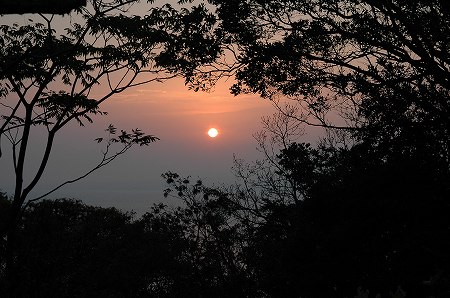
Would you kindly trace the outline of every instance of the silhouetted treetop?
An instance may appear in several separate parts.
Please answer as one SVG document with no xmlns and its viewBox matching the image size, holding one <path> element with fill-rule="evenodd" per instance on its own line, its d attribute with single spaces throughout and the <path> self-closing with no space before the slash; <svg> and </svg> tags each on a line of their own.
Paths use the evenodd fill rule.
<svg viewBox="0 0 450 298">
<path fill-rule="evenodd" d="M 235 59 L 221 75 L 234 75 L 237 82 L 232 88 L 232 93 L 252 92 L 277 101 L 280 95 L 291 99 L 300 106 L 302 113 L 296 119 L 307 124 L 329 128 L 349 129 L 357 140 L 365 140 L 386 151 L 400 150 L 405 153 L 433 151 L 442 158 L 442 162 L 449 164 L 450 148 L 447 141 L 450 137 L 449 127 L 450 93 L 450 7 L 447 1 L 440 0 L 430 1 L 419 0 L 409 1 L 394 0 L 372 1 L 335 0 L 327 1 L 278 1 L 236 0 L 232 1 L 210 0 L 211 4 L 215 5 L 218 20 L 216 33 L 223 44 L 222 51 Z M 419 138 L 423 140 L 422 150 L 417 148 Z M 219 60 L 218 68 L 224 64 Z"/>
<path fill-rule="evenodd" d="M 109 163 L 135 145 L 148 145 L 159 138 L 136 129 L 131 131 L 121 130 L 117 135 L 114 125 L 107 128 L 108 137 L 95 139 L 99 143 L 105 140 L 100 162 L 76 178 L 71 178 L 30 199 L 29 195 L 44 175 L 49 161 L 55 140 L 65 126 L 72 122 L 83 126 L 94 121 L 94 116 L 105 115 L 100 106 L 106 101 L 129 88 L 152 82 L 160 82 L 178 76 L 190 77 L 194 70 L 216 59 L 217 53 L 216 39 L 211 34 L 215 19 L 201 4 L 188 9 L 177 10 L 168 5 L 157 7 L 150 6 L 155 1 L 123 0 L 89 0 L 86 6 L 75 10 L 69 15 L 57 20 L 54 16 L 40 13 L 25 21 L 0 25 L 0 158 L 11 157 L 14 180 L 14 191 L 6 226 L 1 226 L 1 240 L 6 242 L 6 257 L 0 256 L 1 267 L 5 267 L 6 277 L 13 279 L 13 246 L 15 230 L 21 219 L 21 215 L 30 203 L 41 199 L 67 184 L 76 182 Z M 29 151 L 42 153 L 36 160 L 37 168 L 27 168 Z M 43 143 L 41 148 L 35 148 L 36 144 L 31 141 L 33 134 L 37 134 Z M 138 3 L 142 6 L 139 15 L 133 15 L 131 11 Z M 2 155 L 3 150 L 10 150 L 10 155 Z"/>
<path fill-rule="evenodd" d="M 125 14 L 131 1 L 92 0 L 63 33 L 56 31 L 51 18 L 41 15 L 43 23 L 1 26 L 0 46 L 0 133 L 11 145 L 17 187 L 11 198 L 0 192 L 0 286 L 6 286 L 12 296 L 126 297 L 448 297 L 450 292 L 450 202 L 450 4 L 445 0 L 428 0 L 240 0 L 178 1 L 182 9 L 168 4 L 150 9 L 146 15 L 132 16 Z M 71 120 L 83 125 L 102 113 L 100 103 L 130 87 L 149 82 L 159 82 L 175 76 L 184 76 L 186 84 L 195 90 L 208 89 L 224 76 L 236 79 L 231 91 L 235 94 L 251 92 L 273 101 L 279 112 L 263 119 L 263 131 L 254 135 L 263 158 L 250 164 L 236 158 L 233 169 L 237 180 L 233 185 L 216 187 L 169 171 L 162 176 L 169 186 L 162 194 L 181 200 L 177 207 L 155 205 L 139 219 L 113 208 L 92 207 L 73 200 L 40 200 L 50 192 L 30 200 L 28 195 L 44 173 L 56 133 Z M 111 125 L 106 129 L 108 137 L 95 139 L 106 146 L 101 162 L 85 175 L 65 183 L 73 183 L 110 162 L 133 145 L 147 145 L 158 139 L 137 129 L 128 132 Z M 48 135 L 39 169 L 30 181 L 24 179 L 28 136 L 35 125 Z M 316 145 L 300 141 L 304 124 L 326 127 L 327 136 Z M 94 90 L 101 84 L 106 87 L 106 94 L 96 98 Z M 114 145 L 123 149 L 111 154 Z"/>
<path fill-rule="evenodd" d="M 448 56 L 449 32 L 448 10 L 450 6 L 444 1 L 300 1 L 220 1 L 209 1 L 217 6 L 217 13 L 222 22 L 222 26 L 230 39 L 241 46 L 238 59 L 242 64 L 238 77 L 251 90 L 270 96 L 270 86 L 289 95 L 310 95 L 320 87 L 327 87 L 344 94 L 351 94 L 361 88 L 360 84 L 364 83 L 376 85 L 380 83 L 418 82 L 422 80 L 448 88 L 448 66 L 450 61 Z M 237 84 L 235 91 L 240 92 L 245 85 Z M 259 77 L 255 75 L 262 71 Z"/>
<path fill-rule="evenodd" d="M 6 0 L 2 0 L 0 3 L 0 14 L 17 14 L 34 13 L 57 14 L 65 14 L 70 13 L 71 10 L 81 8 L 82 6 L 86 6 L 86 0 L 68 0 L 64 1 L 52 0 L 24 0 L 20 1 Z"/>
</svg>

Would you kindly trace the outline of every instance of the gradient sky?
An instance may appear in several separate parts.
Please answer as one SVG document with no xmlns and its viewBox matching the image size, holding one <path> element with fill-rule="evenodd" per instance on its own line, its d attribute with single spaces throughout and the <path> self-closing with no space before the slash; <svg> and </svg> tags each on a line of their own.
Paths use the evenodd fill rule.
<svg viewBox="0 0 450 298">
<path fill-rule="evenodd" d="M 158 136 L 161 140 L 146 147 L 135 147 L 109 165 L 78 182 L 63 188 L 50 196 L 54 198 L 61 197 L 79 198 L 90 204 L 104 206 L 114 206 L 127 210 L 134 210 L 140 213 L 144 212 L 155 202 L 165 201 L 161 193 L 166 186 L 160 175 L 167 171 L 204 178 L 207 182 L 217 184 L 233 182 L 231 169 L 234 154 L 249 161 L 255 159 L 256 145 L 252 135 L 259 130 L 261 117 L 273 113 L 274 109 L 269 101 L 261 99 L 254 95 L 233 96 L 228 92 L 229 82 L 220 83 L 211 93 L 189 91 L 181 79 L 174 79 L 163 83 L 153 83 L 131 89 L 110 99 L 102 108 L 109 115 L 96 117 L 94 123 L 81 128 L 75 124 L 63 130 L 56 141 L 49 165 L 43 178 L 32 195 L 39 195 L 67 179 L 71 179 L 88 170 L 100 160 L 103 145 L 95 143 L 94 138 L 107 136 L 104 130 L 111 122 L 119 129 L 131 130 L 138 127 L 144 132 Z M 6 151 L 4 158 L 0 159 L 0 177 L 2 190 L 11 193 L 13 188 L 12 161 Z M 41 152 L 37 149 L 29 156 L 28 163 L 29 169 L 33 168 Z M 219 129 L 219 136 L 213 139 L 208 137 L 207 131 L 211 126 Z M 32 143 L 37 148 L 40 143 L 39 130 Z"/>
<path fill-rule="evenodd" d="M 118 128 L 128 130 L 139 128 L 146 133 L 158 136 L 161 140 L 146 147 L 133 148 L 111 164 L 101 169 L 77 183 L 67 186 L 51 195 L 52 198 L 65 197 L 81 199 L 89 204 L 104 206 L 114 206 L 126 210 L 135 210 L 140 214 L 148 210 L 152 203 L 163 201 L 162 192 L 166 186 L 160 175 L 167 171 L 172 171 L 195 178 L 199 177 L 212 184 L 230 183 L 234 180 L 230 169 L 233 162 L 233 154 L 250 161 L 257 158 L 256 144 L 252 135 L 261 129 L 260 118 L 276 112 L 270 102 L 255 95 L 232 96 L 229 92 L 230 82 L 222 82 L 210 93 L 189 91 L 181 79 L 174 79 L 161 83 L 152 83 L 131 89 L 110 99 L 100 109 L 107 111 L 109 115 L 94 118 L 95 122 L 84 127 L 79 127 L 75 124 L 66 128 L 59 134 L 53 149 L 49 165 L 42 179 L 30 197 L 42 194 L 68 179 L 75 178 L 92 168 L 101 159 L 101 151 L 105 146 L 95 143 L 94 138 L 107 136 L 104 131 L 111 122 Z M 5 149 L 5 156 L 0 159 L 0 189 L 11 194 L 13 189 L 12 160 Z M 28 157 L 28 169 L 32 170 L 40 159 L 41 151 L 35 149 Z M 2 17 L 2 23 L 15 22 L 27 22 L 29 15 Z M 207 137 L 207 131 L 211 126 L 219 129 L 219 136 L 214 139 Z M 32 145 L 38 148 L 43 135 L 37 132 L 32 140 Z"/>
</svg>

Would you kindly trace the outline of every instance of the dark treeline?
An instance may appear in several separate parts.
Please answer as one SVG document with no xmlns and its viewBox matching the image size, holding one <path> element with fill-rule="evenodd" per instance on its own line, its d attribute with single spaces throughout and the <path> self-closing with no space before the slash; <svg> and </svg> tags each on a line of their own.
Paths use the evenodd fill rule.
<svg viewBox="0 0 450 298">
<path fill-rule="evenodd" d="M 15 251 L 15 282 L 13 297 L 372 297 L 379 293 L 383 297 L 448 297 L 450 289 L 449 231 L 448 176 L 437 175 L 433 163 L 422 156 L 397 156 L 389 162 L 381 162 L 361 145 L 346 150 L 321 147 L 314 149 L 306 144 L 292 143 L 275 156 L 277 169 L 270 177 L 268 168 L 259 167 L 259 180 L 243 179 L 256 171 L 236 162 L 235 168 L 243 182 L 240 186 L 211 188 L 173 173 L 163 175 L 169 185 L 164 194 L 178 196 L 184 202 L 182 207 L 170 208 L 162 204 L 154 206 L 151 211 L 136 219 L 132 214 L 115 209 L 88 206 L 74 199 L 46 200 L 33 204 L 24 214 L 18 233 Z M 1 211 L 6 211 L 10 200 L 3 196 Z"/>
<path fill-rule="evenodd" d="M 44 18 L 47 25 L 3 26 L 0 96 L 17 95 L 17 104 L 2 103 L 5 112 L 0 132 L 11 145 L 16 181 L 15 191 L 11 198 L 1 195 L 0 285 L 7 297 L 357 297 L 450 297 L 450 4 L 444 0 L 215 0 L 178 10 L 169 5 L 150 9 L 145 17 L 130 17 L 122 15 L 130 1 L 91 1 L 92 14 L 88 9 L 78 10 L 86 23 L 72 25 L 66 36 L 57 36 L 51 25 L 52 19 Z M 193 90 L 207 89 L 224 77 L 233 77 L 236 83 L 230 88 L 234 94 L 253 93 L 273 101 L 279 113 L 264 120 L 264 131 L 256 135 L 262 159 L 249 164 L 237 159 L 234 165 L 236 185 L 211 187 L 170 172 L 163 175 L 169 186 L 163 194 L 181 199 L 180 207 L 156 206 L 140 218 L 113 208 L 92 207 L 75 200 L 44 200 L 28 196 L 44 173 L 55 135 L 68 121 L 91 122 L 90 115 L 103 114 L 98 109 L 105 99 L 134 86 L 182 75 Z M 26 153 L 32 146 L 26 142 L 33 126 L 47 127 L 48 140 L 39 170 L 28 185 L 24 184 Z M 114 144 L 122 144 L 124 149 L 103 160 L 94 170 L 104 166 L 134 145 L 146 145 L 158 139 L 139 130 L 114 136 L 115 127 L 109 126 L 110 138 L 104 140 L 107 149 Z M 88 98 L 102 77 L 116 71 L 124 71 L 125 75 L 105 96 L 95 99 Z M 317 144 L 302 143 L 298 135 L 304 125 L 323 127 L 327 135 Z M 59 79 L 73 91 L 47 92 L 50 83 Z M 156 77 L 136 82 L 137 75 L 151 72 Z M 88 43 L 87 34 L 101 41 L 94 45 Z M 195 1 L 180 0 L 185 6 Z M 128 70 L 136 74 L 128 78 Z"/>
</svg>

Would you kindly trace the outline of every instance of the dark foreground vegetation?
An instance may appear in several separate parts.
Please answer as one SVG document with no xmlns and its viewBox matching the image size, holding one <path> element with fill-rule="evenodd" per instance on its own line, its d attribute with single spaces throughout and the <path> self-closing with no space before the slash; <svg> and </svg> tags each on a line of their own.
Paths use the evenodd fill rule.
<svg viewBox="0 0 450 298">
<path fill-rule="evenodd" d="M 441 173 L 436 160 L 426 160 L 424 155 L 394 155 L 386 163 L 362 145 L 348 150 L 324 148 L 314 149 L 304 144 L 293 143 L 276 157 L 278 167 L 273 176 L 253 182 L 249 176 L 253 172 L 237 162 L 236 171 L 246 178 L 241 186 L 214 188 L 205 187 L 201 181 L 191 181 L 172 173 L 164 174 L 170 187 L 164 193 L 177 196 L 184 202 L 183 207 L 170 208 L 161 204 L 139 218 L 113 208 L 103 208 L 88 206 L 76 200 L 46 200 L 33 204 L 24 214 L 18 233 L 14 256 L 15 264 L 13 297 L 374 297 L 377 293 L 384 297 L 448 297 L 450 290 L 450 216 L 448 174 Z M 1 211 L 11 203 L 3 196 Z M 270 172 L 260 168 L 260 178 Z"/>
<path fill-rule="evenodd" d="M 0 210 L 0 289 L 5 297 L 397 297 L 450 297 L 450 3 L 446 0 L 212 0 L 200 4 L 187 0 L 177 1 L 192 8 L 176 9 L 169 5 L 149 8 L 143 16 L 130 16 L 127 10 L 139 0 L 90 0 L 69 17 L 66 31 L 55 30 L 54 18 L 40 15 L 42 23 L 30 21 L 29 25 L 1 25 L 0 30 L 0 138 L 0 158 L 11 158 L 14 167 L 15 189 L 10 198 L 2 194 Z M 236 83 L 230 88 L 234 94 L 253 93 L 272 101 L 280 113 L 265 120 L 265 131 L 255 136 L 264 158 L 252 164 L 235 161 L 236 185 L 211 187 L 173 173 L 163 175 L 169 185 L 164 195 L 179 197 L 182 207 L 157 206 L 139 219 L 119 210 L 87 206 L 76 200 L 41 200 L 64 185 L 75 182 L 117 158 L 133 145 L 148 145 L 158 139 L 139 130 L 117 133 L 113 125 L 108 128 L 109 137 L 96 139 L 106 145 L 102 161 L 90 171 L 64 183 L 37 198 L 30 195 L 43 176 L 57 136 L 68 123 L 89 124 L 94 116 L 106 114 L 99 109 L 105 100 L 129 88 L 153 82 L 160 82 L 180 75 L 193 90 L 208 89 L 223 77 L 233 77 Z M 27 171 L 29 152 L 36 149 L 29 136 L 40 131 L 47 133 L 42 157 L 35 173 Z M 297 138 L 303 125 L 322 127 L 326 135 L 319 144 L 307 145 Z M 101 96 L 96 91 L 102 81 L 110 86 Z M 9 155 L 1 155 L 3 149 L 9 149 Z M 114 144 L 123 148 L 114 152 Z"/>
</svg>

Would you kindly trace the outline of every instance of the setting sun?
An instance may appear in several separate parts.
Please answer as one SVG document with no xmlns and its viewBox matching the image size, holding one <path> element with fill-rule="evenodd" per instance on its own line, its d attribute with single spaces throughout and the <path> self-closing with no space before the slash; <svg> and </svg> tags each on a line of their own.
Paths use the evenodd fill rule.
<svg viewBox="0 0 450 298">
<path fill-rule="evenodd" d="M 208 131 L 208 133 L 209 137 L 214 138 L 218 135 L 218 130 L 215 128 L 210 128 Z"/>
</svg>

